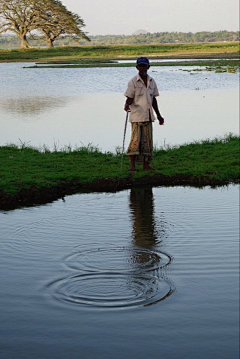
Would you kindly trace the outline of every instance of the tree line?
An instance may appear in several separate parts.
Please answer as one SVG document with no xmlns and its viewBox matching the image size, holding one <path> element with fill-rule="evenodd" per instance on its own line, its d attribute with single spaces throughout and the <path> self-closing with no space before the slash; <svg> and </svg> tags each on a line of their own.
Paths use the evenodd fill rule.
<svg viewBox="0 0 240 359">
<path fill-rule="evenodd" d="M 185 33 L 183 32 L 163 32 L 151 33 L 136 35 L 120 35 L 90 36 L 92 46 L 93 45 L 125 45 L 144 44 L 185 43 L 189 43 L 220 42 L 224 41 L 228 42 L 235 41 L 239 41 L 240 37 L 240 32 L 224 31 L 209 32 L 203 31 L 194 33 L 190 32 Z"/>
<path fill-rule="evenodd" d="M 134 35 L 129 36 L 125 35 L 108 35 L 88 36 L 91 41 L 91 45 L 96 46 L 123 45 L 147 44 L 192 43 L 200 43 L 223 42 L 239 41 L 240 36 L 239 32 L 223 31 L 218 31 L 216 32 L 201 32 L 193 33 L 171 32 L 162 32 L 150 34 Z M 78 37 L 66 36 L 56 38 L 54 45 L 58 46 L 80 46 L 86 44 L 86 40 Z M 0 48 L 20 48 L 20 39 L 16 36 L 8 36 L 0 36 Z M 45 47 L 45 39 L 41 36 L 33 36 L 35 37 L 28 36 L 27 39 L 31 46 Z"/>
<path fill-rule="evenodd" d="M 53 47 L 54 40 L 65 36 L 77 39 L 82 39 L 90 41 L 90 39 L 82 29 L 85 25 L 83 19 L 77 14 L 70 11 L 64 6 L 60 0 L 0 0 L 0 34 L 8 32 L 14 33 L 20 40 L 21 48 L 30 48 L 29 38 L 39 37 L 43 37 L 47 43 L 48 47 Z"/>
</svg>

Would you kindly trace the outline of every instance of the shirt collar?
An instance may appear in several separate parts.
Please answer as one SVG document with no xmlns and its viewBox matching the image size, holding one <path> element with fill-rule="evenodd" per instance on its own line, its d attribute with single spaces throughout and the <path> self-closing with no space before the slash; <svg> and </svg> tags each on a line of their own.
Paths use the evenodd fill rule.
<svg viewBox="0 0 240 359">
<path fill-rule="evenodd" d="M 137 81 L 139 81 L 143 82 L 143 81 L 140 75 L 139 74 L 138 72 L 137 77 Z M 152 78 L 147 74 L 147 82 L 149 85 L 150 81 L 152 81 Z"/>
</svg>

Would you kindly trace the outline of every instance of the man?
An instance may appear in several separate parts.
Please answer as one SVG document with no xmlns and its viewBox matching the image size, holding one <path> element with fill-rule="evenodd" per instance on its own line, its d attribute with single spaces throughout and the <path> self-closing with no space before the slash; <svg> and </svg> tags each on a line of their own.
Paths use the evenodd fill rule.
<svg viewBox="0 0 240 359">
<path fill-rule="evenodd" d="M 153 147 L 152 130 L 152 123 L 155 119 L 153 109 L 155 112 L 160 125 L 164 125 L 164 120 L 159 111 L 156 98 L 159 94 L 155 81 L 146 73 L 150 67 L 149 60 L 145 57 L 139 57 L 136 62 L 136 67 L 139 73 L 128 83 L 128 87 L 125 93 L 126 99 L 124 110 L 130 112 L 130 117 L 129 121 L 132 126 L 132 133 L 130 143 L 127 152 L 127 156 L 129 156 L 130 162 L 130 171 L 136 171 L 135 166 L 135 162 L 139 163 L 143 163 L 143 170 L 150 170 L 154 169 L 150 165 L 152 158 Z"/>
</svg>

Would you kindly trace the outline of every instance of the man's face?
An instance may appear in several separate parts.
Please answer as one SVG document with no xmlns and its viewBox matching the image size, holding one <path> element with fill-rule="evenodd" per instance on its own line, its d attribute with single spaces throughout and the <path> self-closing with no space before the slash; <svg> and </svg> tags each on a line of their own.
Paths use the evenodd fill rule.
<svg viewBox="0 0 240 359">
<path fill-rule="evenodd" d="M 150 67 L 149 65 L 141 65 L 143 64 L 139 65 L 138 64 L 137 68 L 139 72 L 140 75 L 147 75 L 147 72 Z"/>
</svg>

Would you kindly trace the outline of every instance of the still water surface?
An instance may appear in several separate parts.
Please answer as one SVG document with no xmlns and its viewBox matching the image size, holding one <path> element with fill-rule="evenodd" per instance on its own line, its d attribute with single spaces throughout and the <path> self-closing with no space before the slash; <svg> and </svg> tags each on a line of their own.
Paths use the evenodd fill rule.
<svg viewBox="0 0 240 359">
<path fill-rule="evenodd" d="M 9 143 L 23 143 L 39 147 L 46 145 L 51 149 L 55 147 L 59 148 L 70 145 L 73 147 L 91 144 L 97 146 L 103 151 L 115 152 L 115 148 L 122 145 L 122 141 L 125 118 L 124 106 L 124 93 L 128 82 L 136 73 L 136 68 L 125 68 L 33 69 L 22 68 L 30 64 L 0 64 L 0 76 L 1 80 L 0 95 L 0 146 Z M 149 73 L 157 82 L 160 93 L 158 101 L 162 114 L 165 118 L 165 126 L 154 125 L 154 142 L 157 146 L 182 144 L 223 135 L 230 132 L 239 133 L 239 74 L 217 73 L 204 71 L 190 73 L 186 71 L 196 67 L 156 67 L 152 66 Z M 127 143 L 130 136 L 130 126 L 128 126 L 127 137 Z"/>
<path fill-rule="evenodd" d="M 115 193 L 78 194 L 47 205 L 0 213 L 0 278 L 1 316 L 0 357 L 4 359 L 83 358 L 139 358 L 155 357 L 196 359 L 215 358 L 221 359 L 238 358 L 238 202 L 238 186 L 217 189 L 171 188 L 145 188 Z M 104 151 L 112 151 L 121 144 L 125 117 L 123 107 L 126 82 L 137 73 L 134 68 L 74 69 L 23 69 L 24 64 L 0 64 L 1 85 L 0 90 L 0 144 L 24 142 L 34 146 L 46 145 L 50 148 L 57 146 L 94 144 Z M 154 141 L 157 145 L 176 144 L 224 135 L 229 132 L 238 133 L 239 74 L 220 74 L 201 72 L 193 75 L 178 68 L 166 68 L 152 67 L 150 73 L 156 80 L 161 94 L 159 103 L 167 124 L 154 127 Z"/>
<path fill-rule="evenodd" d="M 239 186 L 232 185 L 224 188 L 213 189 L 209 188 L 199 189 L 186 187 L 164 188 L 140 188 L 114 193 L 78 194 L 46 205 L 0 213 L 1 230 L 0 253 L 0 294 L 1 298 L 0 353 L 2 359 L 53 358 L 134 358 L 143 359 L 151 357 L 198 359 L 238 359 L 238 257 L 239 212 L 238 207 Z"/>
</svg>

